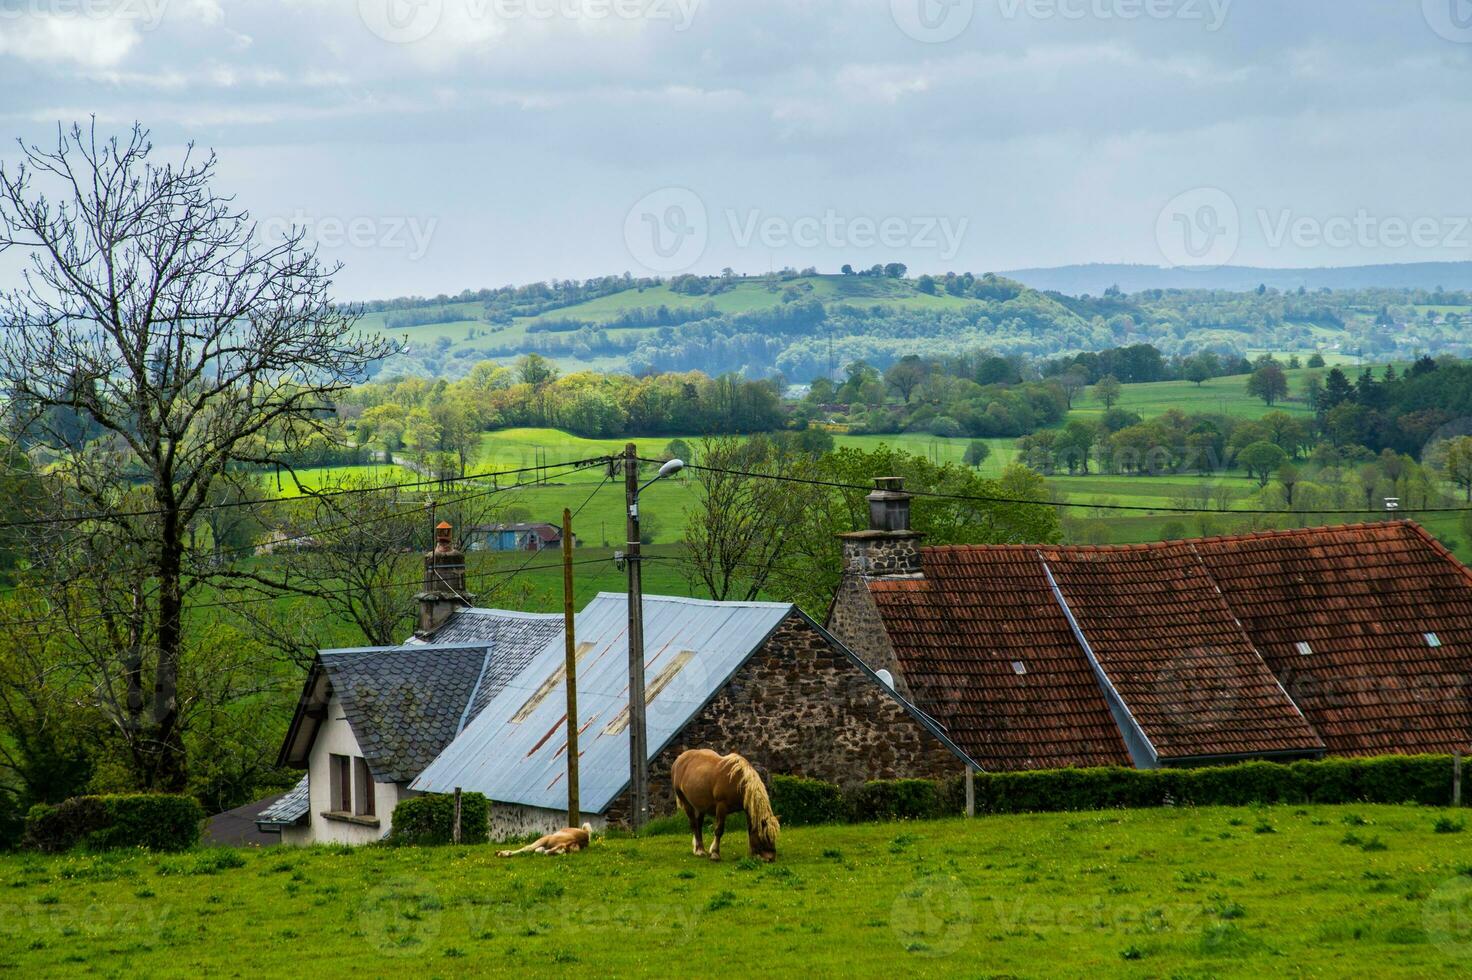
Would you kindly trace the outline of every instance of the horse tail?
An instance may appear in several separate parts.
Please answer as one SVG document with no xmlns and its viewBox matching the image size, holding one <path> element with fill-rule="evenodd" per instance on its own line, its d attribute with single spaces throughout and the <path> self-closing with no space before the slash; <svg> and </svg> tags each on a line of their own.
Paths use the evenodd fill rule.
<svg viewBox="0 0 1472 980">
<path fill-rule="evenodd" d="M 744 757 L 734 753 L 727 760 L 731 774 L 740 779 L 743 796 L 743 807 L 747 815 L 748 824 L 758 838 L 775 848 L 780 830 L 779 821 L 772 809 L 770 800 L 759 773 Z"/>
</svg>

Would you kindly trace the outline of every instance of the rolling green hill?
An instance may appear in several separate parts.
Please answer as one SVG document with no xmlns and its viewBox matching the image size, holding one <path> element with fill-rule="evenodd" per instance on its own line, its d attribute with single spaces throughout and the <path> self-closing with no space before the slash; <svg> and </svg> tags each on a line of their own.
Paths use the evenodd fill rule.
<svg viewBox="0 0 1472 980">
<path fill-rule="evenodd" d="M 801 275 L 790 271 L 767 276 L 660 280 L 608 279 L 541 290 L 531 299 L 443 297 L 375 304 L 362 326 L 404 337 L 409 350 L 384 362 L 385 373 L 459 377 L 480 359 L 507 361 L 532 351 L 553 358 L 563 370 L 702 370 L 712 375 L 734 370 L 758 377 L 780 371 L 790 380 L 805 381 L 860 357 L 882 367 L 906 354 L 938 357 L 981 349 L 1036 358 L 1132 343 L 1152 343 L 1168 356 L 1212 349 L 1227 352 L 1324 353 L 1331 360 L 1410 358 L 1421 352 L 1462 352 L 1472 348 L 1460 320 L 1472 314 L 1468 294 L 1418 290 L 1373 289 L 1314 292 L 1175 290 L 1079 297 L 1043 292 L 997 277 L 894 278 L 874 275 Z"/>
</svg>

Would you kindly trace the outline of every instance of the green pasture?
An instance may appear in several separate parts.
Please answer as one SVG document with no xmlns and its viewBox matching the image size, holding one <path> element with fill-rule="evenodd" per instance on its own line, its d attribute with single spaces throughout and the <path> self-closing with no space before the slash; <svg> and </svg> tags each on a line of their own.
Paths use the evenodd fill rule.
<svg viewBox="0 0 1472 980">
<path fill-rule="evenodd" d="M 1211 379 L 1198 386 L 1190 381 L 1173 381 L 1123 385 L 1120 399 L 1115 406 L 1135 413 L 1147 419 L 1174 409 L 1189 414 L 1214 414 L 1245 418 L 1256 418 L 1271 410 L 1279 410 L 1298 416 L 1309 416 L 1313 413 L 1302 397 L 1302 388 L 1309 369 L 1285 371 L 1289 381 L 1290 400 L 1281 402 L 1269 409 L 1260 398 L 1247 394 L 1247 376 L 1227 376 Z M 1107 410 L 1092 387 L 1074 401 L 1072 417 L 1099 418 Z"/>
<path fill-rule="evenodd" d="M 592 977 L 698 974 L 745 976 L 1320 977 L 1458 975 L 1472 969 L 1472 875 L 1459 814 L 1414 806 L 1275 806 L 1045 814 L 785 829 L 776 864 L 746 861 L 744 835 L 728 834 L 722 864 L 691 856 L 685 834 L 600 838 L 589 852 L 558 859 L 498 860 L 490 846 L 207 850 L 156 856 L 141 852 L 0 856 L 0 967 L 21 976 L 279 976 L 283 975 L 424 976 L 506 975 Z"/>
</svg>

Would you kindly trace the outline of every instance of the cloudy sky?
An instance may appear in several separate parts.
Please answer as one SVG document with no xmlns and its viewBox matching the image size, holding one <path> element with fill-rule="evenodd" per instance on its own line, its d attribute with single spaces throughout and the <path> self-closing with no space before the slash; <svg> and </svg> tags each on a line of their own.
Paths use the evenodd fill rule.
<svg viewBox="0 0 1472 980">
<path fill-rule="evenodd" d="M 96 116 L 103 128 L 151 127 L 161 157 L 177 156 L 188 140 L 219 152 L 219 182 L 271 230 L 302 223 L 344 268 L 339 294 L 365 298 L 631 271 L 639 274 L 907 262 L 913 271 L 994 270 L 1082 262 L 1293 266 L 1472 259 L 1472 3 L 1467 0 L 416 0 L 0 0 L 0 135 L 54 142 L 56 124 Z M 0 261 L 0 280 L 14 280 L 14 255 Z"/>
</svg>

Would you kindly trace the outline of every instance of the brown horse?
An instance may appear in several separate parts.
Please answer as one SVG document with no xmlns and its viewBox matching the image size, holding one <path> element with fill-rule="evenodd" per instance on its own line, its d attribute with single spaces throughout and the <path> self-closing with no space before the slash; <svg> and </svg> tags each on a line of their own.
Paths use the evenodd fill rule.
<svg viewBox="0 0 1472 980">
<path fill-rule="evenodd" d="M 775 861 L 779 824 L 760 776 L 746 759 L 735 753 L 723 756 L 706 748 L 682 752 L 672 767 L 672 781 L 677 801 L 691 822 L 693 854 L 706 857 L 703 839 L 703 822 L 706 814 L 715 814 L 714 839 L 709 854 L 711 860 L 720 861 L 720 846 L 727 814 L 744 810 L 748 817 L 749 854 L 768 862 Z"/>
</svg>

